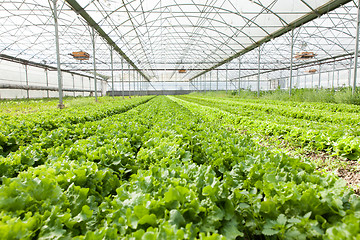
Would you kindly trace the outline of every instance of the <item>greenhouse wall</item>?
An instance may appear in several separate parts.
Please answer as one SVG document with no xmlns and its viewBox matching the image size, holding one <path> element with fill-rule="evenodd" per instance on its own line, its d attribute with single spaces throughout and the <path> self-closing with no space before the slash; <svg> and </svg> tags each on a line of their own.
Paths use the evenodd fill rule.
<svg viewBox="0 0 360 240">
<path fill-rule="evenodd" d="M 0 84 L 7 84 L 25 86 L 49 87 L 58 88 L 58 78 L 57 71 L 52 69 L 46 69 L 4 60 L 0 60 Z M 57 97 L 59 96 L 58 91 L 44 90 L 32 90 L 16 89 L 0 88 L 0 99 L 6 99 L 27 98 L 29 93 L 29 98 L 36 98 Z M 62 72 L 63 88 L 65 89 L 94 90 L 94 81 L 93 77 L 76 74 L 77 73 Z M 64 96 L 89 96 L 91 92 L 87 91 L 63 91 Z M 97 81 L 97 87 L 100 95 L 105 95 L 107 90 L 107 83 L 99 78 Z"/>
</svg>

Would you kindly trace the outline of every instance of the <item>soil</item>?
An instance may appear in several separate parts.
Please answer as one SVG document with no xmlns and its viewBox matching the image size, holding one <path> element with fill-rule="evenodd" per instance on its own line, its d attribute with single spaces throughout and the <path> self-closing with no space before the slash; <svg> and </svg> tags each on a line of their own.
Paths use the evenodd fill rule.
<svg viewBox="0 0 360 240">
<path fill-rule="evenodd" d="M 346 168 L 341 168 L 337 171 L 337 175 L 341 178 L 345 180 L 350 187 L 354 190 L 357 195 L 360 195 L 360 176 L 359 163 L 356 161 L 350 161 L 349 160 L 350 164 L 348 164 Z"/>
<path fill-rule="evenodd" d="M 360 163 L 356 160 L 350 160 L 344 159 L 337 157 L 335 157 L 323 152 L 313 153 L 307 153 L 303 155 L 318 165 L 317 170 L 324 170 L 327 172 L 333 172 L 339 177 L 345 180 L 348 186 L 353 189 L 356 194 L 360 196 Z"/>
<path fill-rule="evenodd" d="M 275 144 L 277 148 L 283 149 L 288 155 L 295 157 L 304 157 L 308 159 L 317 165 L 317 170 L 322 171 L 330 172 L 334 172 L 337 176 L 345 180 L 348 186 L 358 195 L 360 195 L 360 163 L 356 160 L 350 160 L 334 156 L 331 155 L 325 152 L 305 152 L 299 153 L 296 148 L 290 147 L 291 146 L 284 141 L 279 144 Z M 264 141 L 259 142 L 259 144 L 268 148 L 274 148 L 269 138 Z"/>
</svg>

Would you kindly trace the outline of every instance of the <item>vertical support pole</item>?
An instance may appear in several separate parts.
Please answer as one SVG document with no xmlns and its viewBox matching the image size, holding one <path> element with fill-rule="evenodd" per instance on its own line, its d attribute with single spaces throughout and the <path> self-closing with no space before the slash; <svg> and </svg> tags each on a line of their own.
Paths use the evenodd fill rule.
<svg viewBox="0 0 360 240">
<path fill-rule="evenodd" d="M 91 90 L 91 81 L 90 77 L 88 77 L 89 83 L 89 91 L 90 89 Z M 92 92 L 90 91 L 89 93 L 89 96 L 92 96 Z"/>
<path fill-rule="evenodd" d="M 138 75 L 136 74 L 138 74 L 134 69 L 133 73 L 133 77 L 134 83 L 133 82 L 134 90 L 134 96 L 138 96 L 138 83 L 137 85 L 138 78 L 137 80 Z"/>
<path fill-rule="evenodd" d="M 195 81 L 194 84 L 195 88 L 195 92 L 199 92 L 198 82 L 198 78 L 195 78 L 194 81 Z"/>
<path fill-rule="evenodd" d="M 133 76 L 134 80 L 134 87 L 136 90 L 136 96 L 139 96 L 138 80 L 138 72 L 134 72 Z"/>
<path fill-rule="evenodd" d="M 209 89 L 211 93 L 212 87 L 211 85 L 212 81 L 211 83 L 212 79 L 212 71 L 210 71 L 209 74 L 209 82 L 210 86 Z"/>
<path fill-rule="evenodd" d="M 289 86 L 289 95 L 290 97 L 292 93 L 292 89 L 293 73 L 293 55 L 294 39 L 294 29 L 292 29 L 291 34 L 291 44 L 290 49 L 291 47 L 290 62 L 290 69 Z"/>
<path fill-rule="evenodd" d="M 321 66 L 319 63 L 319 75 L 318 88 L 319 90 L 321 87 Z"/>
<path fill-rule="evenodd" d="M 137 78 L 138 76 L 137 82 L 138 96 L 140 96 L 140 82 L 141 84 L 140 75 L 138 71 L 137 73 Z"/>
<path fill-rule="evenodd" d="M 146 95 L 148 95 L 148 88 L 150 84 L 148 82 L 144 82 L 147 84 L 145 85 L 146 91 Z M 146 80 L 146 79 L 145 78 L 145 80 Z"/>
<path fill-rule="evenodd" d="M 45 70 L 46 78 L 46 85 L 48 88 L 49 84 L 48 71 L 47 67 Z M 47 90 L 47 98 L 49 98 L 49 90 Z"/>
<path fill-rule="evenodd" d="M 197 79 L 198 85 L 198 92 L 201 92 L 201 77 L 200 75 Z"/>
<path fill-rule="evenodd" d="M 134 90 L 133 95 L 135 97 L 137 93 L 136 92 L 136 81 L 135 77 L 136 79 L 134 70 L 133 68 L 132 75 L 133 85 L 134 89 L 133 87 Z"/>
<path fill-rule="evenodd" d="M 82 90 L 84 90 L 84 78 L 85 77 L 81 76 L 82 80 Z M 83 91 L 83 96 L 85 96 L 85 91 Z"/>
<path fill-rule="evenodd" d="M 357 17 L 356 34 L 355 46 L 354 59 L 354 73 L 353 80 L 352 95 L 355 95 L 356 86 L 357 74 L 358 60 L 359 42 L 359 37 L 360 19 L 360 0 L 356 2 L 358 2 L 358 13 Z"/>
<path fill-rule="evenodd" d="M 197 79 L 198 83 L 198 87 L 200 93 L 202 90 L 201 80 L 201 76 L 200 75 Z"/>
<path fill-rule="evenodd" d="M 226 95 L 228 92 L 228 63 L 226 63 L 226 74 L 225 78 L 226 82 Z"/>
<path fill-rule="evenodd" d="M 111 71 L 112 87 L 112 96 L 114 99 L 114 73 L 113 58 L 113 46 L 110 46 L 110 50 L 111 62 Z"/>
<path fill-rule="evenodd" d="M 122 82 L 122 97 L 124 100 L 124 69 L 123 58 L 121 58 L 121 69 L 122 69 L 121 74 L 122 78 L 121 76 Z"/>
<path fill-rule="evenodd" d="M 258 68 L 257 83 L 257 97 L 260 97 L 260 69 L 261 53 L 261 49 L 259 45 L 258 50 Z"/>
<path fill-rule="evenodd" d="M 218 86 L 219 80 L 219 71 L 217 68 L 216 72 L 217 70 L 217 81 L 216 90 L 218 91 L 219 90 Z"/>
<path fill-rule="evenodd" d="M 139 74 L 139 95 L 142 96 L 143 95 L 142 92 L 142 75 Z"/>
<path fill-rule="evenodd" d="M 97 101 L 97 81 L 96 64 L 96 57 L 95 40 L 95 32 L 93 27 L 92 30 L 92 36 L 93 52 L 93 59 L 94 75 L 94 84 L 95 98 L 96 103 Z"/>
<path fill-rule="evenodd" d="M 195 89 L 196 87 L 195 91 L 198 92 L 199 92 L 198 79 L 198 78 L 193 79 L 195 80 L 194 85 L 195 83 Z"/>
<path fill-rule="evenodd" d="M 203 77 L 204 79 L 204 90 L 206 94 L 206 86 L 207 88 L 206 83 L 207 79 L 206 76 L 206 72 Z"/>
<path fill-rule="evenodd" d="M 59 97 L 59 101 L 58 108 L 62 109 L 65 107 L 63 103 L 63 98 L 62 83 L 62 79 L 60 61 L 60 50 L 59 43 L 58 24 L 57 5 L 57 0 L 53 0 L 53 6 L 54 4 L 53 10 L 54 8 L 53 13 L 55 25 L 55 38 L 56 46 L 57 64 L 58 81 Z"/>
<path fill-rule="evenodd" d="M 201 92 L 202 91 L 201 86 L 201 76 L 200 76 L 198 77 L 197 78 L 198 92 Z"/>
<path fill-rule="evenodd" d="M 25 65 L 25 74 L 26 86 L 29 87 L 28 74 L 28 67 L 29 66 Z M 27 99 L 29 99 L 29 88 L 27 88 L 26 92 L 27 90 Z"/>
<path fill-rule="evenodd" d="M 312 74 L 311 85 L 312 90 L 314 87 L 313 83 L 314 81 L 314 74 Z"/>
<path fill-rule="evenodd" d="M 145 77 L 141 75 L 140 75 L 141 77 L 141 89 L 142 95 L 146 95 L 144 93 Z"/>
<path fill-rule="evenodd" d="M 297 83 L 297 87 L 298 89 L 300 85 L 299 80 L 299 69 L 297 69 L 297 74 L 296 72 L 297 76 L 297 81 L 296 79 Z"/>
<path fill-rule="evenodd" d="M 199 76 L 198 78 L 197 76 L 195 85 L 197 86 L 197 90 L 199 90 L 196 92 L 200 92 L 201 88 L 200 90 L 199 81 Z"/>
<path fill-rule="evenodd" d="M 76 96 L 75 87 L 75 79 L 74 74 L 70 74 L 72 75 L 73 85 L 73 92 L 74 98 Z"/>
<path fill-rule="evenodd" d="M 130 99 L 131 97 L 131 89 L 130 91 L 131 87 L 131 83 L 130 79 L 131 81 L 130 70 L 130 65 L 128 62 L 128 73 L 129 87 L 129 95 L 128 93 Z"/>
<path fill-rule="evenodd" d="M 201 80 L 201 76 L 200 75 L 197 79 L 198 83 L 198 87 L 200 93 L 202 90 Z"/>
<path fill-rule="evenodd" d="M 241 57 L 239 57 L 239 66 L 238 73 L 239 77 L 238 82 L 238 93 L 240 96 L 241 86 Z"/>
<path fill-rule="evenodd" d="M 335 91 L 335 60 L 334 58 L 333 66 L 333 70 L 332 83 L 332 90 Z"/>
<path fill-rule="evenodd" d="M 348 77 L 348 87 L 352 86 L 351 85 L 351 80 L 352 66 L 352 59 L 350 58 L 349 70 Z"/>
</svg>

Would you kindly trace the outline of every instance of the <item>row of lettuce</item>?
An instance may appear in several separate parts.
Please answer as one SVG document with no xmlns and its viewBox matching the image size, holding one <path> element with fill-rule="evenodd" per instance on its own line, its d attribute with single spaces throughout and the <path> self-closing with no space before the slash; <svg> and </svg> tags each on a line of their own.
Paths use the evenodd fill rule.
<svg viewBox="0 0 360 240">
<path fill-rule="evenodd" d="M 66 109 L 61 110 L 54 107 L 49 109 L 36 111 L 32 113 L 14 115 L 8 114 L 4 114 L 0 115 L 0 155 L 7 156 L 8 154 L 17 150 L 21 147 L 32 143 L 36 143 L 39 138 L 49 135 L 49 131 L 63 127 L 66 128 L 72 128 L 72 125 L 82 123 L 99 120 L 106 117 L 124 112 L 151 99 L 153 96 L 147 96 L 131 99 L 126 99 L 122 101 L 115 100 L 111 98 L 102 98 L 101 102 L 95 103 L 96 102 L 88 103 L 89 99 L 75 99 L 71 101 Z M 49 106 L 53 106 L 52 102 L 48 102 Z"/>
<path fill-rule="evenodd" d="M 360 158 L 360 123 L 359 119 L 360 115 L 356 110 L 360 108 L 356 106 L 349 106 L 349 112 L 343 105 L 330 104 L 304 103 L 299 103 L 276 101 L 254 100 L 249 100 L 205 97 L 203 96 L 182 96 L 177 98 L 195 104 L 194 107 L 206 115 L 206 111 L 212 111 L 217 118 L 224 118 L 223 123 L 231 126 L 241 131 L 272 140 L 278 140 L 285 142 L 291 146 L 300 146 L 306 150 L 315 151 L 325 151 L 331 154 L 354 160 Z"/>
<path fill-rule="evenodd" d="M 37 140 L 0 159 L 1 178 L 0 195 L 0 231 L 4 239 L 221 239 L 354 239 L 360 237 L 360 201 L 343 181 L 332 175 L 317 173 L 313 165 L 279 154 L 274 154 L 256 144 L 246 135 L 239 135 L 222 122 L 226 115 L 220 116 L 214 109 L 174 98 L 156 97 L 125 112 L 94 121 L 64 126 L 40 135 Z M 133 98 L 128 104 L 138 101 Z M 227 113 L 230 120 L 231 114 Z"/>
</svg>

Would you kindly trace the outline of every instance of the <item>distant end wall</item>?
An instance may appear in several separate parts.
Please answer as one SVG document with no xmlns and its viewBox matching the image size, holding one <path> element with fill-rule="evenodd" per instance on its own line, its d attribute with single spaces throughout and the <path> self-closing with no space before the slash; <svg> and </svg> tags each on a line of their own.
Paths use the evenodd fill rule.
<svg viewBox="0 0 360 240">
<path fill-rule="evenodd" d="M 151 90 L 147 91 L 132 91 L 131 90 L 130 95 L 182 95 L 192 93 L 190 92 L 194 92 L 190 90 L 154 90 Z M 114 91 L 114 95 L 117 96 L 122 96 L 122 91 Z M 124 91 L 124 96 L 129 96 L 129 91 Z M 107 95 L 111 97 L 112 93 L 111 91 L 107 91 Z"/>
</svg>

